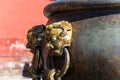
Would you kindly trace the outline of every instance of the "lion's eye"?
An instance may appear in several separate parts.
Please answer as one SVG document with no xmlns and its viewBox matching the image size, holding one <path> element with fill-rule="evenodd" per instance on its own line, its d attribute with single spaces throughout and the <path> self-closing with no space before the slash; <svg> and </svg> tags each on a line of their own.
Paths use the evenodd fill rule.
<svg viewBox="0 0 120 80">
<path fill-rule="evenodd" d="M 52 42 L 55 42 L 56 40 L 56 36 L 52 36 L 51 38 Z"/>
</svg>

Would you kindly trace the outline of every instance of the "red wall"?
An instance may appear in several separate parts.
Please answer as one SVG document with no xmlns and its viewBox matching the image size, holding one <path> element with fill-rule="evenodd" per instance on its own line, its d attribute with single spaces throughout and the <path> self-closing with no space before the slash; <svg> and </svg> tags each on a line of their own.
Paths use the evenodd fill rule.
<svg viewBox="0 0 120 80">
<path fill-rule="evenodd" d="M 36 25 L 37 24 L 45 24 L 47 20 L 44 16 L 43 13 L 43 8 L 51 1 L 47 0 L 0 0 L 0 38 L 26 38 L 26 33 L 28 29 L 32 26 Z"/>
<path fill-rule="evenodd" d="M 32 26 L 40 24 L 46 24 L 47 20 L 48 19 L 44 17 L 43 12 L 44 7 L 49 3 L 50 3 L 50 0 L 0 0 L 0 76 L 4 76 L 2 74 L 7 75 L 12 75 L 8 73 L 12 73 L 10 71 L 10 69 L 13 69 L 22 68 L 24 63 L 26 62 L 30 62 L 32 57 L 31 55 L 32 55 L 26 48 L 25 46 L 27 42 L 26 37 L 28 29 L 30 29 Z M 19 72 L 20 71 L 16 72 L 19 73 Z"/>
</svg>

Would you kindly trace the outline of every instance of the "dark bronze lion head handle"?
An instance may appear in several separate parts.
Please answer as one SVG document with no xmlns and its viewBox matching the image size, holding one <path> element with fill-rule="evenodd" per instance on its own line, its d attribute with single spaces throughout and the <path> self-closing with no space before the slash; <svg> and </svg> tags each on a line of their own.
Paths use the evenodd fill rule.
<svg viewBox="0 0 120 80">
<path fill-rule="evenodd" d="M 42 50 L 45 44 L 45 28 L 47 28 L 43 25 L 38 25 L 33 27 L 28 31 L 27 38 L 28 42 L 26 46 L 26 47 L 30 49 L 30 50 L 34 55 L 33 56 L 32 65 L 29 70 L 30 74 L 33 78 L 33 80 L 40 80 L 41 77 L 40 77 L 44 70 L 43 67 L 43 57 Z"/>
</svg>

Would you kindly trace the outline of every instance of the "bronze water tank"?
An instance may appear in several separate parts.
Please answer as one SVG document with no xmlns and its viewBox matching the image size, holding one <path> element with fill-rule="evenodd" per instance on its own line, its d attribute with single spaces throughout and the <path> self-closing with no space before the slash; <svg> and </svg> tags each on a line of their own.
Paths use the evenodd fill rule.
<svg viewBox="0 0 120 80">
<path fill-rule="evenodd" d="M 70 66 L 67 72 L 63 77 L 62 79 L 65 80 L 120 80 L 120 0 L 57 0 L 45 7 L 44 11 L 44 15 L 49 18 L 47 25 L 49 25 L 53 23 L 59 22 L 64 20 L 70 22 L 72 25 L 73 30 L 72 35 L 72 40 L 70 48 L 71 59 Z M 60 62 L 59 61 L 56 60 L 56 63 Z M 60 66 L 59 64 L 58 67 Z"/>
</svg>

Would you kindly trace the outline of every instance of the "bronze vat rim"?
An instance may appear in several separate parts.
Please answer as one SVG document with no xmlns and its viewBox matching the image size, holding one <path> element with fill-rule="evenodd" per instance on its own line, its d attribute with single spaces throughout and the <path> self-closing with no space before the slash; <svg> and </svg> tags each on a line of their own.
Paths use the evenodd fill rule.
<svg viewBox="0 0 120 80">
<path fill-rule="evenodd" d="M 46 17 L 49 18 L 54 15 L 61 13 L 68 12 L 77 12 L 80 11 L 78 12 L 83 11 L 93 11 L 108 10 L 120 10 L 120 3 L 109 3 L 95 4 L 82 3 L 78 2 L 66 2 L 68 3 L 62 2 L 55 2 L 57 3 L 52 3 L 48 5 L 45 7 L 43 12 Z"/>
</svg>

